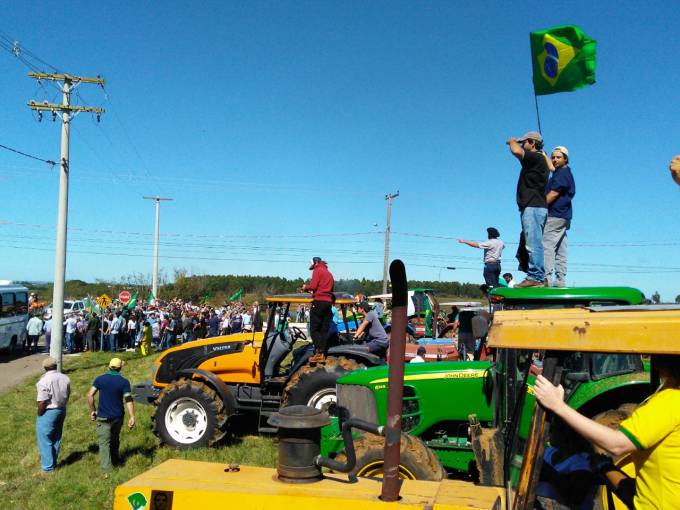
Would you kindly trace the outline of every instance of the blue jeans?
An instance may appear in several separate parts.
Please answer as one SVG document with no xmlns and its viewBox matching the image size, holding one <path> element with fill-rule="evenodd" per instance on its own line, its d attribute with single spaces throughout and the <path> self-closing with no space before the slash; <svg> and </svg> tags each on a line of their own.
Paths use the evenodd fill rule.
<svg viewBox="0 0 680 510">
<path fill-rule="evenodd" d="M 545 280 L 544 261 L 543 238 L 543 232 L 547 217 L 547 208 L 531 207 L 526 207 L 521 213 L 521 218 L 522 230 L 525 237 L 526 249 L 529 257 L 527 278 L 541 283 Z"/>
<path fill-rule="evenodd" d="M 73 353 L 74 349 L 73 341 L 74 335 L 74 333 L 65 333 L 65 342 L 68 353 Z"/>
<path fill-rule="evenodd" d="M 117 333 L 114 333 L 110 334 L 110 342 L 109 340 L 110 350 L 115 353 L 118 349 L 118 335 Z"/>
<path fill-rule="evenodd" d="M 48 472 L 56 468 L 58 454 L 60 450 L 63 427 L 66 411 L 65 409 L 47 409 L 43 415 L 36 418 L 36 433 L 38 448 L 40 453 L 42 470 Z"/>
</svg>

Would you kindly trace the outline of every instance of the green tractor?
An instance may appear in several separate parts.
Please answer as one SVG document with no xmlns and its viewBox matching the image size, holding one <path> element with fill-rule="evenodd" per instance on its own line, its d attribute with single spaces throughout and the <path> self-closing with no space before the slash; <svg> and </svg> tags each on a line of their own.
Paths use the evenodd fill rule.
<svg viewBox="0 0 680 510">
<path fill-rule="evenodd" d="M 405 434 L 402 443 L 400 474 L 403 478 L 437 480 L 445 476 L 444 468 L 451 476 L 476 479 L 481 474 L 477 472 L 469 419 L 473 415 L 482 432 L 496 429 L 505 423 L 518 423 L 518 439 L 526 439 L 535 400 L 531 393 L 532 384 L 541 367 L 532 350 L 497 349 L 488 360 L 406 364 L 404 377 L 402 430 Z M 565 382 L 569 404 L 583 413 L 611 425 L 612 420 L 621 419 L 649 394 L 649 377 L 640 355 L 572 352 L 564 362 Z M 343 417 L 349 415 L 374 423 L 385 424 L 387 397 L 387 367 L 381 366 L 348 373 L 337 380 L 337 405 L 332 423 L 322 430 L 322 455 L 344 457 L 340 426 Z M 603 305 L 629 305 L 642 303 L 644 296 L 635 289 L 620 287 L 570 289 L 541 288 L 517 289 L 500 288 L 491 291 L 490 300 L 493 309 L 568 308 Z M 365 434 L 357 437 L 355 443 L 357 462 L 354 474 L 361 476 L 379 476 L 382 471 L 382 438 Z M 508 438 L 489 438 L 491 448 L 503 449 L 502 442 Z"/>
</svg>

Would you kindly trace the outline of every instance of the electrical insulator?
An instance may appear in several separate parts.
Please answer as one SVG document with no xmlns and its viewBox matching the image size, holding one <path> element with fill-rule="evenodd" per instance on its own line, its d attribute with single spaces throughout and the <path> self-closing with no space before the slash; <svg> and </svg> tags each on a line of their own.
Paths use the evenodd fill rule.
<svg viewBox="0 0 680 510">
<path fill-rule="evenodd" d="M 38 111 L 38 122 L 41 122 L 42 120 L 42 116 L 43 116 L 41 111 Z"/>
</svg>

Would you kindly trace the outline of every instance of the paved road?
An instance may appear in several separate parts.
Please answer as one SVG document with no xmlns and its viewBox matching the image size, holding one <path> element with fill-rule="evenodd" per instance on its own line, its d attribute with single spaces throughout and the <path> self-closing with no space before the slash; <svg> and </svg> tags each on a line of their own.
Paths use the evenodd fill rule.
<svg viewBox="0 0 680 510">
<path fill-rule="evenodd" d="M 10 355 L 4 354 L 0 354 L 0 395 L 6 392 L 29 376 L 42 373 L 42 362 L 46 356 L 45 354 L 16 354 Z"/>
</svg>

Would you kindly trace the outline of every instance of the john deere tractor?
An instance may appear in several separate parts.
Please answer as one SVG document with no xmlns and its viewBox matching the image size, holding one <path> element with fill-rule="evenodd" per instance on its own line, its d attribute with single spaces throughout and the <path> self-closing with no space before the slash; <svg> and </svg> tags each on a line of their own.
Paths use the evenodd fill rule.
<svg viewBox="0 0 680 510">
<path fill-rule="evenodd" d="M 441 467 L 433 459 L 435 454 L 445 469 L 456 476 L 478 477 L 470 434 L 469 415 L 475 415 L 482 429 L 488 430 L 509 422 L 517 423 L 520 437 L 526 437 L 535 399 L 531 394 L 521 396 L 525 380 L 531 385 L 541 369 L 539 360 L 533 360 L 533 351 L 504 350 L 493 351 L 493 360 L 406 364 L 404 376 L 402 430 L 410 436 L 402 440 L 401 475 L 405 478 L 437 480 L 444 476 Z M 649 394 L 649 377 L 640 355 L 607 353 L 582 353 L 575 344 L 571 354 L 563 360 L 568 403 L 586 415 L 610 424 L 612 419 L 625 417 L 632 408 Z M 387 367 L 376 367 L 350 373 L 338 380 L 336 418 L 323 430 L 322 453 L 344 459 L 344 445 L 340 429 L 343 413 L 384 426 L 387 413 Z M 500 289 L 491 293 L 491 303 L 497 308 L 520 310 L 543 308 L 570 308 L 597 305 L 627 305 L 640 304 L 644 298 L 640 291 L 626 287 L 560 289 L 550 288 L 520 289 Z M 355 438 L 356 460 L 355 474 L 359 476 L 376 476 L 382 473 L 383 438 L 368 434 Z M 610 308 L 606 306 L 594 306 L 595 310 Z"/>
<path fill-rule="evenodd" d="M 192 341 L 172 348 L 164 352 L 154 364 L 152 382 L 136 384 L 134 391 L 136 401 L 156 406 L 152 421 L 153 430 L 161 442 L 177 448 L 189 448 L 213 445 L 222 439 L 229 430 L 231 418 L 237 415 L 257 415 L 259 432 L 275 432 L 273 428 L 266 426 L 266 419 L 283 406 L 300 404 L 325 409 L 336 400 L 336 380 L 349 371 L 384 364 L 384 359 L 368 352 L 363 346 L 354 344 L 349 336 L 342 334 L 333 335 L 326 363 L 312 366 L 307 362 L 313 350 L 307 341 L 306 333 L 297 327 L 288 327 L 290 304 L 311 303 L 311 297 L 306 294 L 268 296 L 268 319 L 265 332 L 242 333 Z M 345 320 L 345 332 L 350 329 L 347 319 L 346 307 L 353 304 L 353 296 L 345 294 L 335 294 L 335 303 Z"/>
</svg>

